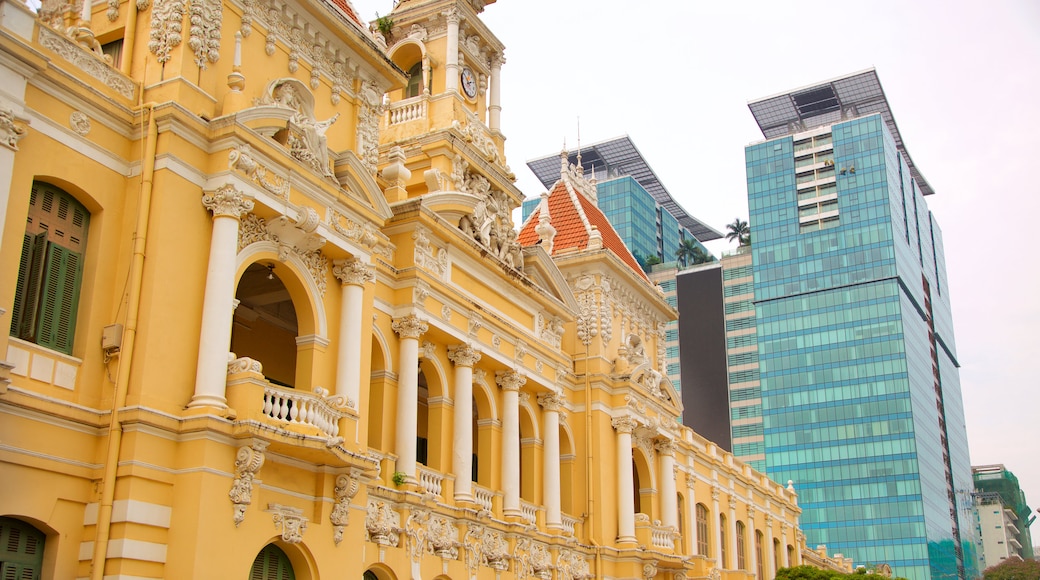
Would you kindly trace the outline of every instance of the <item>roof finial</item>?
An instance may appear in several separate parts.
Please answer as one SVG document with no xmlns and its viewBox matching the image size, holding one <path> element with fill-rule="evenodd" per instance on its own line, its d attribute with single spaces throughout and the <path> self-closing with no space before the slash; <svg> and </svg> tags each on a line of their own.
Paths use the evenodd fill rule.
<svg viewBox="0 0 1040 580">
<path fill-rule="evenodd" d="M 583 169 L 581 151 L 580 126 L 580 114 L 577 118 L 577 140 L 576 173 L 580 176 L 584 174 Z"/>
</svg>

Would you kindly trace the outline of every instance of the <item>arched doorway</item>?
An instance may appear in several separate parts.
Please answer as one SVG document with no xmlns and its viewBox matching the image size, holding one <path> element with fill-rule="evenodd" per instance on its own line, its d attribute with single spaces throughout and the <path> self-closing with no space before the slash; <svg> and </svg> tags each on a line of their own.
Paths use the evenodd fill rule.
<svg viewBox="0 0 1040 580">
<path fill-rule="evenodd" d="M 260 361 L 266 378 L 273 384 L 292 388 L 296 387 L 297 344 L 296 339 L 300 334 L 296 310 L 288 290 L 280 277 L 285 267 L 273 261 L 251 263 L 242 275 L 236 291 L 237 307 L 235 311 L 230 350 L 240 357 L 247 357 Z"/>
<path fill-rule="evenodd" d="M 257 556 L 250 570 L 249 580 L 295 580 L 295 573 L 291 561 L 286 553 L 276 545 L 268 544 Z"/>
</svg>

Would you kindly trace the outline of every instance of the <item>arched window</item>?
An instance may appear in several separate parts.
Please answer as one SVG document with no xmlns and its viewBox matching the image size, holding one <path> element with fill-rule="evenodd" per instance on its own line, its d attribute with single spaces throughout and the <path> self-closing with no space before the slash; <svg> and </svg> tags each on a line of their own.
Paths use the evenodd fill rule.
<svg viewBox="0 0 1040 580">
<path fill-rule="evenodd" d="M 251 568 L 249 580 L 295 580 L 295 575 L 290 560 L 283 550 L 273 544 L 269 544 L 258 554 Z"/>
<path fill-rule="evenodd" d="M 757 576 L 759 580 L 765 580 L 763 554 L 763 536 L 762 532 L 756 530 L 755 535 L 755 550 L 757 570 Z"/>
<path fill-rule="evenodd" d="M 735 525 L 736 529 L 737 569 L 743 570 L 747 570 L 746 561 L 746 548 L 745 525 L 742 521 L 737 521 Z"/>
<path fill-rule="evenodd" d="M 781 568 L 782 547 L 779 539 L 775 538 L 773 540 L 774 573 Z"/>
<path fill-rule="evenodd" d="M 363 576 L 363 580 L 379 580 L 377 575 L 374 572 L 370 571 L 366 571 Z"/>
<path fill-rule="evenodd" d="M 697 545 L 697 555 L 709 556 L 709 538 L 708 509 L 702 504 L 698 503 L 696 506 Z"/>
<path fill-rule="evenodd" d="M 727 536 L 727 522 L 724 515 L 720 514 L 719 517 L 720 525 L 719 544 L 720 548 L 721 560 L 719 563 L 722 569 L 728 569 L 729 562 L 727 552 L 726 538 Z"/>
<path fill-rule="evenodd" d="M 788 566 L 793 567 L 797 565 L 795 557 L 795 550 L 794 545 L 788 544 L 786 549 Z"/>
<path fill-rule="evenodd" d="M 422 63 L 420 60 L 408 70 L 409 79 L 405 89 L 405 98 L 410 98 L 419 96 L 423 89 L 422 76 L 423 78 Z"/>
<path fill-rule="evenodd" d="M 35 579 L 40 578 L 44 551 L 45 535 L 34 527 L 21 521 L 10 518 L 0 517 L 0 578 L 7 579 Z"/>
<path fill-rule="evenodd" d="M 11 335 L 70 355 L 72 350 L 83 270 L 89 215 L 85 207 L 64 191 L 43 182 L 34 182 L 31 189 L 30 204 L 19 265 L 16 292 L 12 310 Z"/>
</svg>

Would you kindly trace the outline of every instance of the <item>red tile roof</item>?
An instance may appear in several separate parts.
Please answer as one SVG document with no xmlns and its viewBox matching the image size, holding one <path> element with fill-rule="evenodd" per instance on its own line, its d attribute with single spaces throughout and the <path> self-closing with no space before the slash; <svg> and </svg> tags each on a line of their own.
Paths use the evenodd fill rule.
<svg viewBox="0 0 1040 580">
<path fill-rule="evenodd" d="M 611 251 L 643 279 L 649 280 L 638 263 L 602 212 L 593 202 L 580 193 L 567 186 L 566 182 L 561 179 L 555 184 L 548 197 L 549 214 L 552 226 L 556 229 L 552 255 L 559 255 L 562 251 L 572 248 L 583 250 L 587 249 L 591 233 L 585 222 L 597 229 L 602 239 L 603 247 Z M 540 205 L 529 217 L 519 233 L 518 240 L 522 246 L 538 245 L 539 237 L 535 230 L 541 210 Z"/>
<path fill-rule="evenodd" d="M 363 28 L 367 27 L 358 17 L 349 0 L 327 0 L 332 4 L 338 8 L 348 17 Z"/>
</svg>

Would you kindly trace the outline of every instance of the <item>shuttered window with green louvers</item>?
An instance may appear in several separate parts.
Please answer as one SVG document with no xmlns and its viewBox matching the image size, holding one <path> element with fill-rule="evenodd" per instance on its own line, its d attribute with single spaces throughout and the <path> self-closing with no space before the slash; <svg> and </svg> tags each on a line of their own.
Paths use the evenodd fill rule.
<svg viewBox="0 0 1040 580">
<path fill-rule="evenodd" d="M 66 192 L 46 183 L 34 182 L 30 197 L 30 203 L 18 272 L 17 287 L 12 313 L 11 335 L 71 355 L 82 280 L 86 241 L 90 215 L 86 208 Z"/>
<path fill-rule="evenodd" d="M 284 551 L 274 544 L 269 544 L 258 554 L 251 568 L 249 580 L 295 580 L 295 574 L 291 563 Z"/>
<path fill-rule="evenodd" d="M 21 521 L 10 518 L 0 517 L 0 580 L 39 580 L 41 576 L 45 539 L 45 535 L 34 527 Z"/>
</svg>

